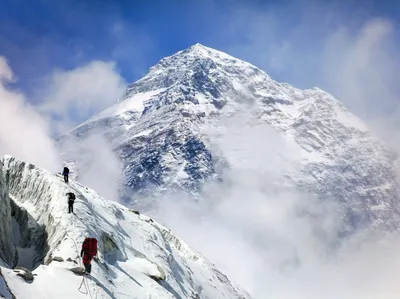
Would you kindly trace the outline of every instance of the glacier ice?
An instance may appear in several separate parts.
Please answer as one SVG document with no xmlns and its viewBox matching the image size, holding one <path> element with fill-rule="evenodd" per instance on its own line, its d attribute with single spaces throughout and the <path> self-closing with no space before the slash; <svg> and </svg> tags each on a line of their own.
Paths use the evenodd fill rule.
<svg viewBox="0 0 400 299">
<path fill-rule="evenodd" d="M 1 266 L 0 294 L 7 296 L 6 291 L 21 299 L 30 298 L 34 293 L 36 298 L 87 298 L 87 294 L 82 294 L 77 290 L 83 278 L 69 270 L 80 265 L 79 251 L 85 233 L 88 232 L 99 240 L 99 260 L 93 262 L 92 277 L 87 278 L 86 286 L 95 298 L 251 298 L 248 294 L 220 272 L 200 254 L 174 235 L 171 231 L 150 218 L 121 205 L 103 198 L 94 191 L 73 180 L 67 185 L 59 174 L 50 172 L 10 156 L 2 158 L 1 171 L 6 174 L 6 183 L 10 199 L 31 216 L 25 230 L 35 229 L 38 225 L 45 228 L 45 244 L 35 256 L 42 256 L 42 262 L 33 269 L 34 281 L 28 284 L 12 270 L 5 265 Z M 77 195 L 74 214 L 67 214 L 67 200 L 65 194 L 69 189 Z M 0 191 L 5 194 L 4 183 Z M 12 244 L 12 239 L 8 238 L 8 244 Z"/>
</svg>

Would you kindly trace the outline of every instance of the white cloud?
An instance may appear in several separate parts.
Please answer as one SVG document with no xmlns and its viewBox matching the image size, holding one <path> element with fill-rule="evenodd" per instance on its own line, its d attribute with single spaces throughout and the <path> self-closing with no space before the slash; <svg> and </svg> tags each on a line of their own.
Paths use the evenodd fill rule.
<svg viewBox="0 0 400 299">
<path fill-rule="evenodd" d="M 328 3 L 309 0 L 291 2 L 287 5 L 267 5 L 261 9 L 258 5 L 245 4 L 234 6 L 226 13 L 232 31 L 228 37 L 227 47 L 229 52 L 253 63 L 262 68 L 276 80 L 287 82 L 299 88 L 308 88 L 316 86 L 325 89 L 347 105 L 355 113 L 363 118 L 368 123 L 374 125 L 375 122 L 389 119 L 399 125 L 394 119 L 398 119 L 398 100 L 400 93 L 400 88 L 396 81 L 400 74 L 400 53 L 399 40 L 396 34 L 397 24 L 389 19 L 378 17 L 367 17 L 366 11 L 370 8 L 370 2 L 361 7 L 355 7 L 353 2 L 340 3 L 336 2 Z"/>
<path fill-rule="evenodd" d="M 365 22 L 361 28 L 355 32 L 343 27 L 339 29 L 327 39 L 323 53 L 323 76 L 326 86 L 337 98 L 348 106 L 351 111 L 363 119 L 374 133 L 386 143 L 391 149 L 400 154 L 400 87 L 396 81 L 400 76 L 400 53 L 394 24 L 388 19 L 376 18 Z M 398 173 L 400 174 L 400 167 Z"/>
<path fill-rule="evenodd" d="M 223 272 L 251 292 L 255 299 L 271 298 L 276 299 L 300 299 L 341 298 L 346 299 L 377 298 L 397 298 L 400 292 L 396 278 L 400 275 L 400 256 L 397 249 L 400 239 L 398 235 L 374 235 L 368 231 L 361 231 L 350 239 L 338 242 L 337 236 L 342 224 L 336 203 L 321 201 L 311 195 L 299 192 L 292 186 L 282 184 L 282 176 L 295 168 L 301 150 L 289 140 L 283 139 L 281 135 L 265 124 L 255 124 L 254 119 L 245 115 L 222 123 L 216 128 L 206 130 L 213 146 L 219 149 L 228 160 L 230 168 L 222 174 L 223 183 L 205 185 L 205 199 L 196 203 L 190 198 L 177 194 L 159 200 L 159 209 L 155 217 L 164 222 L 176 233 L 211 260 Z"/>
<path fill-rule="evenodd" d="M 323 69 L 327 86 L 344 102 L 349 105 L 351 109 L 366 119 L 382 117 L 386 113 L 388 108 L 398 106 L 398 97 L 400 89 L 393 83 L 394 78 L 400 74 L 399 61 L 397 57 L 399 53 L 395 53 L 390 42 L 394 37 L 394 28 L 390 21 L 383 19 L 372 19 L 365 23 L 356 34 L 351 34 L 347 28 L 343 27 L 337 30 L 334 34 L 330 36 L 325 45 Z"/>
<path fill-rule="evenodd" d="M 36 112 L 32 106 L 28 104 L 24 96 L 20 93 L 10 89 L 7 85 L 13 78 L 13 74 L 4 57 L 0 57 L 0 156 L 7 154 L 12 155 L 18 158 L 34 163 L 51 170 L 58 170 L 61 166 L 59 158 L 53 142 L 50 136 L 49 128 L 45 120 Z"/>
<path fill-rule="evenodd" d="M 42 93 L 44 100 L 38 108 L 41 114 L 45 115 L 53 127 L 53 134 L 63 134 L 96 113 L 115 103 L 123 94 L 126 87 L 126 83 L 117 70 L 114 62 L 92 61 L 92 62 L 68 71 L 55 71 L 45 81 L 49 84 Z M 80 155 L 84 155 L 91 162 L 79 166 L 79 181 L 95 190 L 104 197 L 111 200 L 118 200 L 118 189 L 122 173 L 122 166 L 121 162 L 112 150 L 112 146 L 106 138 L 102 136 L 101 132 L 93 131 L 85 139 L 77 140 L 70 135 L 61 145 L 60 151 L 71 154 L 77 161 L 85 162 Z"/>
<path fill-rule="evenodd" d="M 13 74 L 11 69 L 8 64 L 6 59 L 2 56 L 0 56 L 0 80 L 3 82 L 8 82 L 12 81 L 13 77 Z"/>
<path fill-rule="evenodd" d="M 100 130 L 95 130 L 84 138 L 76 138 L 68 134 L 62 141 L 60 145 L 62 152 L 71 160 L 75 162 L 71 166 L 74 178 L 78 174 L 77 180 L 83 184 L 91 188 L 107 199 L 117 201 L 119 200 L 119 189 L 123 176 L 123 164 L 113 150 L 112 145 L 102 134 Z M 79 169 L 74 168 L 77 166 Z"/>
<path fill-rule="evenodd" d="M 51 135 L 63 133 L 72 126 L 86 119 L 94 113 L 117 101 L 125 89 L 125 82 L 116 70 L 114 63 L 109 62 L 95 61 L 69 71 L 56 71 L 44 80 L 47 84 L 40 87 L 40 94 L 44 99 L 38 107 L 30 105 L 23 94 L 11 89 L 8 84 L 15 81 L 14 76 L 4 57 L 0 57 L 0 155 L 9 154 L 54 171 L 60 171 L 62 166 L 58 151 Z M 121 173 L 121 166 L 107 141 L 95 134 L 86 139 L 80 145 L 90 152 L 93 164 L 80 174 L 83 181 L 107 198 L 116 198 L 118 181 Z M 74 142 L 73 146 L 78 146 Z"/>
<path fill-rule="evenodd" d="M 276 80 L 287 82 L 299 88 L 308 88 L 317 86 L 328 91 L 349 107 L 352 112 L 363 119 L 375 133 L 399 152 L 400 129 L 400 109 L 399 105 L 400 89 L 397 79 L 400 75 L 400 41 L 396 33 L 398 24 L 387 18 L 373 17 L 366 13 L 371 9 L 371 2 L 365 3 L 362 8 L 354 2 L 321 2 L 306 0 L 283 5 L 279 4 L 262 8 L 248 4 L 233 6 L 225 14 L 231 28 L 228 32 L 227 52 L 252 62 L 262 68 Z"/>
<path fill-rule="evenodd" d="M 126 83 L 117 71 L 113 62 L 93 61 L 85 65 L 68 71 L 60 70 L 55 71 L 50 77 L 46 79 L 47 87 L 39 94 L 44 100 L 39 108 L 42 113 L 57 118 L 56 124 L 60 126 L 57 133 L 61 133 L 72 126 L 84 121 L 95 113 L 116 102 L 123 92 L 126 87 Z"/>
</svg>

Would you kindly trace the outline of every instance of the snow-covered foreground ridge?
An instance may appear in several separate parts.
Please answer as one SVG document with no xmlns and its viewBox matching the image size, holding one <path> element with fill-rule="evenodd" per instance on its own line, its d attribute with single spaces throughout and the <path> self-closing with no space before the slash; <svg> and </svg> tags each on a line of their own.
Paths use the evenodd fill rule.
<svg viewBox="0 0 400 299">
<path fill-rule="evenodd" d="M 108 201 L 92 190 L 74 181 L 66 185 L 62 180 L 61 176 L 36 167 L 30 164 L 6 155 L 1 161 L 0 177 L 4 175 L 13 209 L 13 217 L 24 214 L 28 220 L 23 223 L 18 218 L 20 231 L 18 237 L 14 232 L 14 238 L 19 240 L 19 247 L 23 246 L 23 238 L 33 240 L 39 228 L 45 228 L 39 242 L 35 243 L 31 261 L 34 277 L 33 282 L 27 282 L 9 268 L 2 267 L 0 281 L 0 298 L 56 298 L 60 299 L 67 298 L 191 298 L 205 299 L 232 298 L 251 298 L 198 253 L 194 251 L 184 242 L 176 237 L 166 228 L 147 217 L 114 202 Z M 92 277 L 87 278 L 80 291 L 78 289 L 83 279 L 69 270 L 80 265 L 79 252 L 86 231 L 99 240 L 99 261 L 93 261 Z M 65 193 L 69 191 L 75 192 L 77 198 L 74 208 L 75 214 L 67 214 L 67 201 Z M 26 257 L 20 256 L 19 260 L 27 263 Z M 13 242 L 13 238 L 9 236 L 9 242 Z"/>
</svg>

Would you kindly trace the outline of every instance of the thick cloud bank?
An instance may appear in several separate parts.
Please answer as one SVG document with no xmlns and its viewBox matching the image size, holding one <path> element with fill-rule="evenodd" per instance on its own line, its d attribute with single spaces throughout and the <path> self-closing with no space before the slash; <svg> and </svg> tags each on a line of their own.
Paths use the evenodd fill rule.
<svg viewBox="0 0 400 299">
<path fill-rule="evenodd" d="M 179 194 L 160 200 L 160 209 L 157 217 L 165 222 L 178 234 L 216 263 L 218 267 L 252 293 L 256 299 L 271 298 L 302 298 L 306 299 L 333 298 L 355 299 L 362 298 L 397 298 L 400 293 L 400 288 L 396 278 L 400 275 L 400 255 L 398 249 L 400 238 L 394 234 L 381 235 L 368 231 L 359 231 L 350 238 L 341 241 L 337 238 L 341 225 L 341 217 L 337 214 L 338 208 L 334 203 L 323 202 L 311 195 L 302 193 L 293 188 L 282 183 L 282 176 L 295 166 L 298 150 L 297 145 L 285 140 L 267 125 L 252 125 L 250 119 L 240 117 L 225 123 L 218 132 L 210 132 L 211 143 L 228 157 L 229 169 L 222 174 L 222 183 L 205 185 L 205 200 L 195 204 L 192 199 Z"/>
</svg>

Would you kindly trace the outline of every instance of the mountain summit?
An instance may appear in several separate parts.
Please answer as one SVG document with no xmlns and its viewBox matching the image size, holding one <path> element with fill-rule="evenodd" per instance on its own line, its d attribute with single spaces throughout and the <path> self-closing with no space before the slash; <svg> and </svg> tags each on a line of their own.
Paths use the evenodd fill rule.
<svg viewBox="0 0 400 299">
<path fill-rule="evenodd" d="M 81 141 L 95 132 L 100 132 L 109 140 L 113 150 L 122 162 L 124 177 L 120 196 L 128 203 L 143 209 L 154 208 L 153 200 L 166 191 L 182 190 L 196 196 L 201 196 L 201 188 L 206 181 L 220 178 L 224 170 L 234 167 L 234 154 L 215 149 L 203 128 L 205 124 L 216 133 L 221 125 L 219 121 L 239 114 L 245 110 L 251 114 L 247 122 L 252 126 L 267 125 L 285 140 L 289 140 L 297 146 L 296 157 L 290 169 L 282 175 L 281 181 L 304 191 L 339 204 L 344 225 L 343 232 L 366 226 L 396 228 L 399 218 L 399 193 L 394 166 L 397 158 L 368 129 L 366 125 L 329 94 L 317 88 L 302 90 L 273 80 L 265 72 L 250 64 L 219 51 L 197 44 L 161 60 L 141 79 L 129 85 L 122 98 L 116 103 L 61 137 L 59 141 L 65 157 L 74 166 L 77 173 L 90 165 L 90 153 L 79 145 Z M 70 149 L 65 146 L 71 138 L 78 140 L 78 145 Z M 241 157 L 243 166 L 252 157 Z"/>
</svg>

